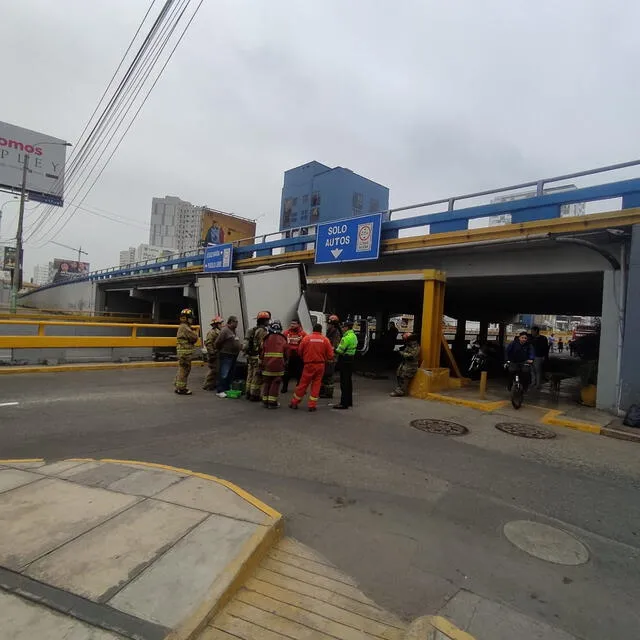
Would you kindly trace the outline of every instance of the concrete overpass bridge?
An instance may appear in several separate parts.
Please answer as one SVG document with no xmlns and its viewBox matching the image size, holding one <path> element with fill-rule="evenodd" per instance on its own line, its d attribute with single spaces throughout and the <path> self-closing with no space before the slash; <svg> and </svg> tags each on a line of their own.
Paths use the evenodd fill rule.
<svg viewBox="0 0 640 640">
<path fill-rule="evenodd" d="M 315 228 L 306 228 L 292 234 L 278 233 L 241 241 L 234 249 L 234 269 L 244 269 L 294 262 L 307 264 L 309 305 L 343 313 L 380 314 L 407 312 L 422 318 L 423 359 L 428 367 L 439 367 L 439 334 L 441 313 L 460 319 L 503 321 L 520 312 L 602 316 L 602 326 L 598 383 L 598 407 L 615 411 L 640 400 L 640 383 L 637 364 L 640 353 L 640 342 L 631 329 L 640 325 L 640 178 L 565 191 L 544 193 L 546 180 L 510 187 L 514 190 L 535 185 L 539 195 L 526 199 L 455 209 L 457 201 L 504 191 L 498 190 L 416 205 L 409 210 L 444 205 L 448 210 L 395 219 L 407 209 L 389 211 L 382 227 L 381 253 L 378 261 L 329 265 L 314 264 Z M 105 311 L 149 314 L 156 323 L 174 320 L 178 308 L 195 303 L 195 274 L 202 270 L 203 253 L 191 252 L 170 259 L 93 272 L 83 279 L 41 288 L 20 298 L 23 305 L 80 312 Z M 619 209 L 605 213 L 561 218 L 562 205 L 615 198 L 619 199 Z M 473 220 L 510 212 L 512 224 L 472 229 Z M 564 180 L 593 172 L 585 172 L 553 179 Z"/>
</svg>

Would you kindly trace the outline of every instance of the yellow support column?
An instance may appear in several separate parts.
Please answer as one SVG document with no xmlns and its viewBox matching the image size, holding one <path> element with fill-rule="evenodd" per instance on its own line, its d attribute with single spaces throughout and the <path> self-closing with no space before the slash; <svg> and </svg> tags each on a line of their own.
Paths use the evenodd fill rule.
<svg viewBox="0 0 640 640">
<path fill-rule="evenodd" d="M 444 312 L 444 297 L 446 277 L 443 272 L 434 270 L 424 271 L 424 286 L 422 320 L 421 331 L 421 353 L 422 367 L 431 369 L 440 367 L 441 338 L 442 324 Z"/>
<path fill-rule="evenodd" d="M 440 357 L 442 342 L 442 326 L 444 311 L 444 298 L 446 277 L 444 272 L 436 270 L 425 270 L 424 274 L 423 305 L 421 329 L 421 365 L 411 384 L 410 391 L 411 396 L 425 399 L 429 393 L 442 390 L 449 387 L 449 368 L 440 368 Z"/>
</svg>

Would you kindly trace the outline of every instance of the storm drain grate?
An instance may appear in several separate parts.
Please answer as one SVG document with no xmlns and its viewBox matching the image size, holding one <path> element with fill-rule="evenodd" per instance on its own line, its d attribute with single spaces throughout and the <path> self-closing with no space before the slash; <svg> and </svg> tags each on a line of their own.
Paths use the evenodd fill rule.
<svg viewBox="0 0 640 640">
<path fill-rule="evenodd" d="M 533 439 L 551 439 L 557 437 L 555 432 L 534 425 L 522 423 L 499 423 L 495 425 L 496 429 L 515 436 Z"/>
<path fill-rule="evenodd" d="M 462 425 L 448 421 L 433 419 L 417 419 L 410 422 L 410 425 L 415 428 L 426 432 L 450 436 L 458 436 L 467 434 L 470 430 L 468 428 Z"/>
</svg>

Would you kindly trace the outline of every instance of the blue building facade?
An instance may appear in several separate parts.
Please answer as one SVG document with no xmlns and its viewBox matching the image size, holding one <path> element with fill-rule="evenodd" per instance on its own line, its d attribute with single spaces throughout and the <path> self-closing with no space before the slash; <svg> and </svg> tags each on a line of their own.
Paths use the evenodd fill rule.
<svg viewBox="0 0 640 640">
<path fill-rule="evenodd" d="M 331 168 L 315 161 L 297 167 L 284 172 L 280 217 L 280 230 L 310 226 L 318 223 L 358 216 L 387 210 L 389 206 L 389 189 L 381 185 L 342 167 Z"/>
</svg>

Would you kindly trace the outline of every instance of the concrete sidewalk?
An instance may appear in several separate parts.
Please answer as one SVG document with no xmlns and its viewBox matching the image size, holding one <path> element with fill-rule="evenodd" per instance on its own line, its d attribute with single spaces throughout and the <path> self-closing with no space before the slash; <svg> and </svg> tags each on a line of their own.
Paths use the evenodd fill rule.
<svg viewBox="0 0 640 640">
<path fill-rule="evenodd" d="M 49 463 L 42 461 L 1 461 L 0 468 L 0 615 L 3 638 L 19 640 L 70 638 L 104 640 L 122 637 L 143 640 L 192 638 L 234 593 L 282 534 L 281 515 L 232 484 L 203 474 L 143 463 L 76 459 Z"/>
</svg>

